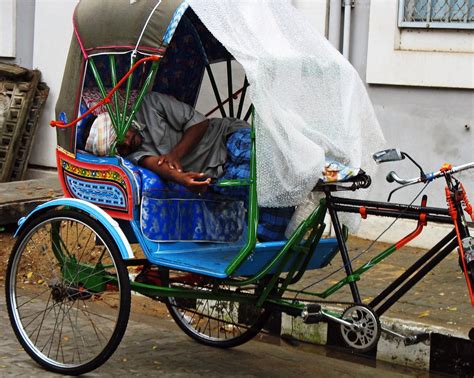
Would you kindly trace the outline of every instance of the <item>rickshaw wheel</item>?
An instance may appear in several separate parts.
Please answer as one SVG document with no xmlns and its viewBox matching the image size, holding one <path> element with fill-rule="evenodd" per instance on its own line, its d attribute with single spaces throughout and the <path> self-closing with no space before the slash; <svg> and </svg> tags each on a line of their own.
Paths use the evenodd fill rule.
<svg viewBox="0 0 474 378">
<path fill-rule="evenodd" d="M 111 356 L 119 344 L 125 332 L 130 312 L 130 284 L 127 271 L 114 240 L 99 222 L 80 212 L 68 210 L 52 210 L 38 216 L 20 234 L 10 256 L 6 279 L 6 298 L 9 317 L 16 336 L 27 353 L 44 368 L 54 372 L 73 375 L 83 374 L 100 366 Z"/>
<path fill-rule="evenodd" d="M 189 336 L 198 342 L 212 347 L 228 348 L 238 346 L 250 340 L 258 334 L 264 326 L 272 312 L 268 309 L 262 308 L 258 309 L 252 304 L 246 304 L 231 300 L 219 299 L 192 299 L 170 297 L 165 301 L 170 314 L 179 327 Z M 212 291 L 216 293 L 221 293 L 221 299 L 226 297 L 221 291 L 246 293 L 252 296 L 257 288 L 242 288 L 234 286 L 215 283 L 196 282 L 196 284 L 182 283 L 173 278 L 170 282 L 170 287 L 192 287 L 196 290 Z"/>
</svg>

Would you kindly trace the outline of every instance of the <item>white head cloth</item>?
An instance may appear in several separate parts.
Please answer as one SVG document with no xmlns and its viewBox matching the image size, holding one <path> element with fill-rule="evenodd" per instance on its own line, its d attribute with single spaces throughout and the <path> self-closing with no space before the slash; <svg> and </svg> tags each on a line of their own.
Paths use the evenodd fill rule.
<svg viewBox="0 0 474 378">
<path fill-rule="evenodd" d="M 91 127 L 85 146 L 85 150 L 94 154 L 98 156 L 104 156 L 109 155 L 110 150 L 116 138 L 116 134 L 109 114 L 106 112 L 99 115 L 94 121 Z"/>
<path fill-rule="evenodd" d="M 361 167 L 369 173 L 373 173 L 374 167 L 370 154 L 383 147 L 384 139 L 365 87 L 354 68 L 310 23 L 288 0 L 187 0 L 191 7 L 211 32 L 243 66 L 250 84 L 250 97 L 255 107 L 256 117 L 258 202 L 260 206 L 280 207 L 300 204 L 305 199 L 317 182 L 324 167 L 326 155 L 352 167 Z"/>
</svg>

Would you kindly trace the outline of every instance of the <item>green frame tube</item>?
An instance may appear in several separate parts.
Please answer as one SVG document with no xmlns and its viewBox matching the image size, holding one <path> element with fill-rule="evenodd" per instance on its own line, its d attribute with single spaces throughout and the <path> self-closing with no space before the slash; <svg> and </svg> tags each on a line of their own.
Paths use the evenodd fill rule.
<svg viewBox="0 0 474 378">
<path fill-rule="evenodd" d="M 362 274 L 364 273 L 383 260 L 397 250 L 396 246 L 392 245 L 367 262 L 356 270 L 350 275 L 342 279 L 322 292 L 312 292 L 300 291 L 291 289 L 287 289 L 287 291 L 292 292 L 296 292 L 307 295 L 315 296 L 323 299 L 328 297 L 333 294 L 340 289 L 351 282 L 359 281 Z"/>
<path fill-rule="evenodd" d="M 114 88 L 117 84 L 116 63 L 115 56 L 113 55 L 109 55 L 109 59 L 110 67 L 112 82 Z M 118 95 L 117 91 L 113 93 L 113 99 L 115 107 L 115 115 L 117 120 L 120 120 L 119 104 L 118 99 Z"/>
<path fill-rule="evenodd" d="M 103 96 L 104 99 L 107 95 L 107 92 L 102 80 L 99 72 L 92 57 L 88 57 L 88 62 L 92 70 L 93 74 L 102 96 Z M 108 112 L 111 118 L 114 128 L 118 124 L 114 114 L 111 107 L 109 103 L 106 103 L 105 105 Z"/>
<path fill-rule="evenodd" d="M 255 142 L 254 117 L 252 117 L 251 130 L 251 153 L 250 172 L 248 206 L 248 223 L 247 244 L 243 247 L 239 253 L 229 265 L 225 271 L 228 276 L 232 275 L 235 271 L 255 248 L 257 237 L 258 215 L 256 180 L 256 144 Z"/>
<path fill-rule="evenodd" d="M 126 82 L 125 101 L 121 110 L 120 107 L 118 97 L 118 91 L 114 92 L 112 96 L 114 105 L 114 109 L 110 106 L 110 102 L 105 104 L 107 111 L 110 116 L 113 125 L 116 132 L 117 138 L 116 143 L 120 143 L 123 139 L 129 128 L 134 118 L 136 113 L 140 107 L 144 97 L 148 90 L 157 72 L 159 65 L 159 61 L 153 61 L 144 83 L 141 88 L 137 98 L 129 114 L 127 114 L 128 103 L 132 89 L 133 73 L 128 77 Z M 95 80 L 104 99 L 107 97 L 107 91 L 100 76 L 100 74 L 92 57 L 88 57 L 88 62 L 91 68 Z M 115 57 L 115 54 L 108 54 L 109 60 L 112 83 L 114 87 L 117 85 L 117 69 Z M 109 154 L 113 155 L 116 153 L 114 145 Z M 135 59 L 131 59 L 131 68 L 135 63 Z"/>
</svg>

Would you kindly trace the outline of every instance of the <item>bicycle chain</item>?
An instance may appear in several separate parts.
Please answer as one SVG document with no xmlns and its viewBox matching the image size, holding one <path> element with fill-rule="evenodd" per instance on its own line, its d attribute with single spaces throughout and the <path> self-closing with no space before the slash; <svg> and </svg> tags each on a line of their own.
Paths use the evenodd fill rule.
<svg viewBox="0 0 474 378">
<path fill-rule="evenodd" d="M 298 301 L 305 302 L 319 304 L 324 304 L 343 305 L 347 306 L 360 305 L 366 305 L 362 303 L 361 303 L 342 301 L 336 301 L 309 299 L 302 299 Z M 294 302 L 297 301 L 295 298 L 281 297 L 280 299 Z"/>
</svg>

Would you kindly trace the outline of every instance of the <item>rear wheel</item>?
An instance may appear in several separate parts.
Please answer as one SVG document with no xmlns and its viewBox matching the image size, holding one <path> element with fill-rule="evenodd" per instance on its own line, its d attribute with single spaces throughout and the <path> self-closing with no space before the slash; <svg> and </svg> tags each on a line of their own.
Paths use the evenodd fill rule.
<svg viewBox="0 0 474 378">
<path fill-rule="evenodd" d="M 231 299 L 225 299 L 225 295 L 234 293 L 250 295 L 255 295 L 256 287 L 248 287 L 244 288 L 216 283 L 192 282 L 181 280 L 174 277 L 170 283 L 170 287 L 192 288 L 208 292 L 212 291 L 222 299 L 187 299 L 169 297 L 166 302 L 169 312 L 177 324 L 188 336 L 205 345 L 224 348 L 234 347 L 242 344 L 250 340 L 258 334 L 267 321 L 271 314 L 270 310 L 262 308 L 256 308 L 254 304 L 248 303 L 240 303 Z M 197 275 L 197 281 L 201 281 Z"/>
<path fill-rule="evenodd" d="M 130 285 L 127 272 L 115 243 L 106 230 L 99 222 L 82 213 L 66 210 L 53 210 L 39 216 L 21 233 L 10 256 L 7 273 L 6 291 L 7 305 L 11 323 L 18 340 L 29 355 L 42 366 L 48 370 L 64 374 L 82 374 L 101 366 L 112 354 L 120 342 L 126 329 L 130 310 Z"/>
</svg>

